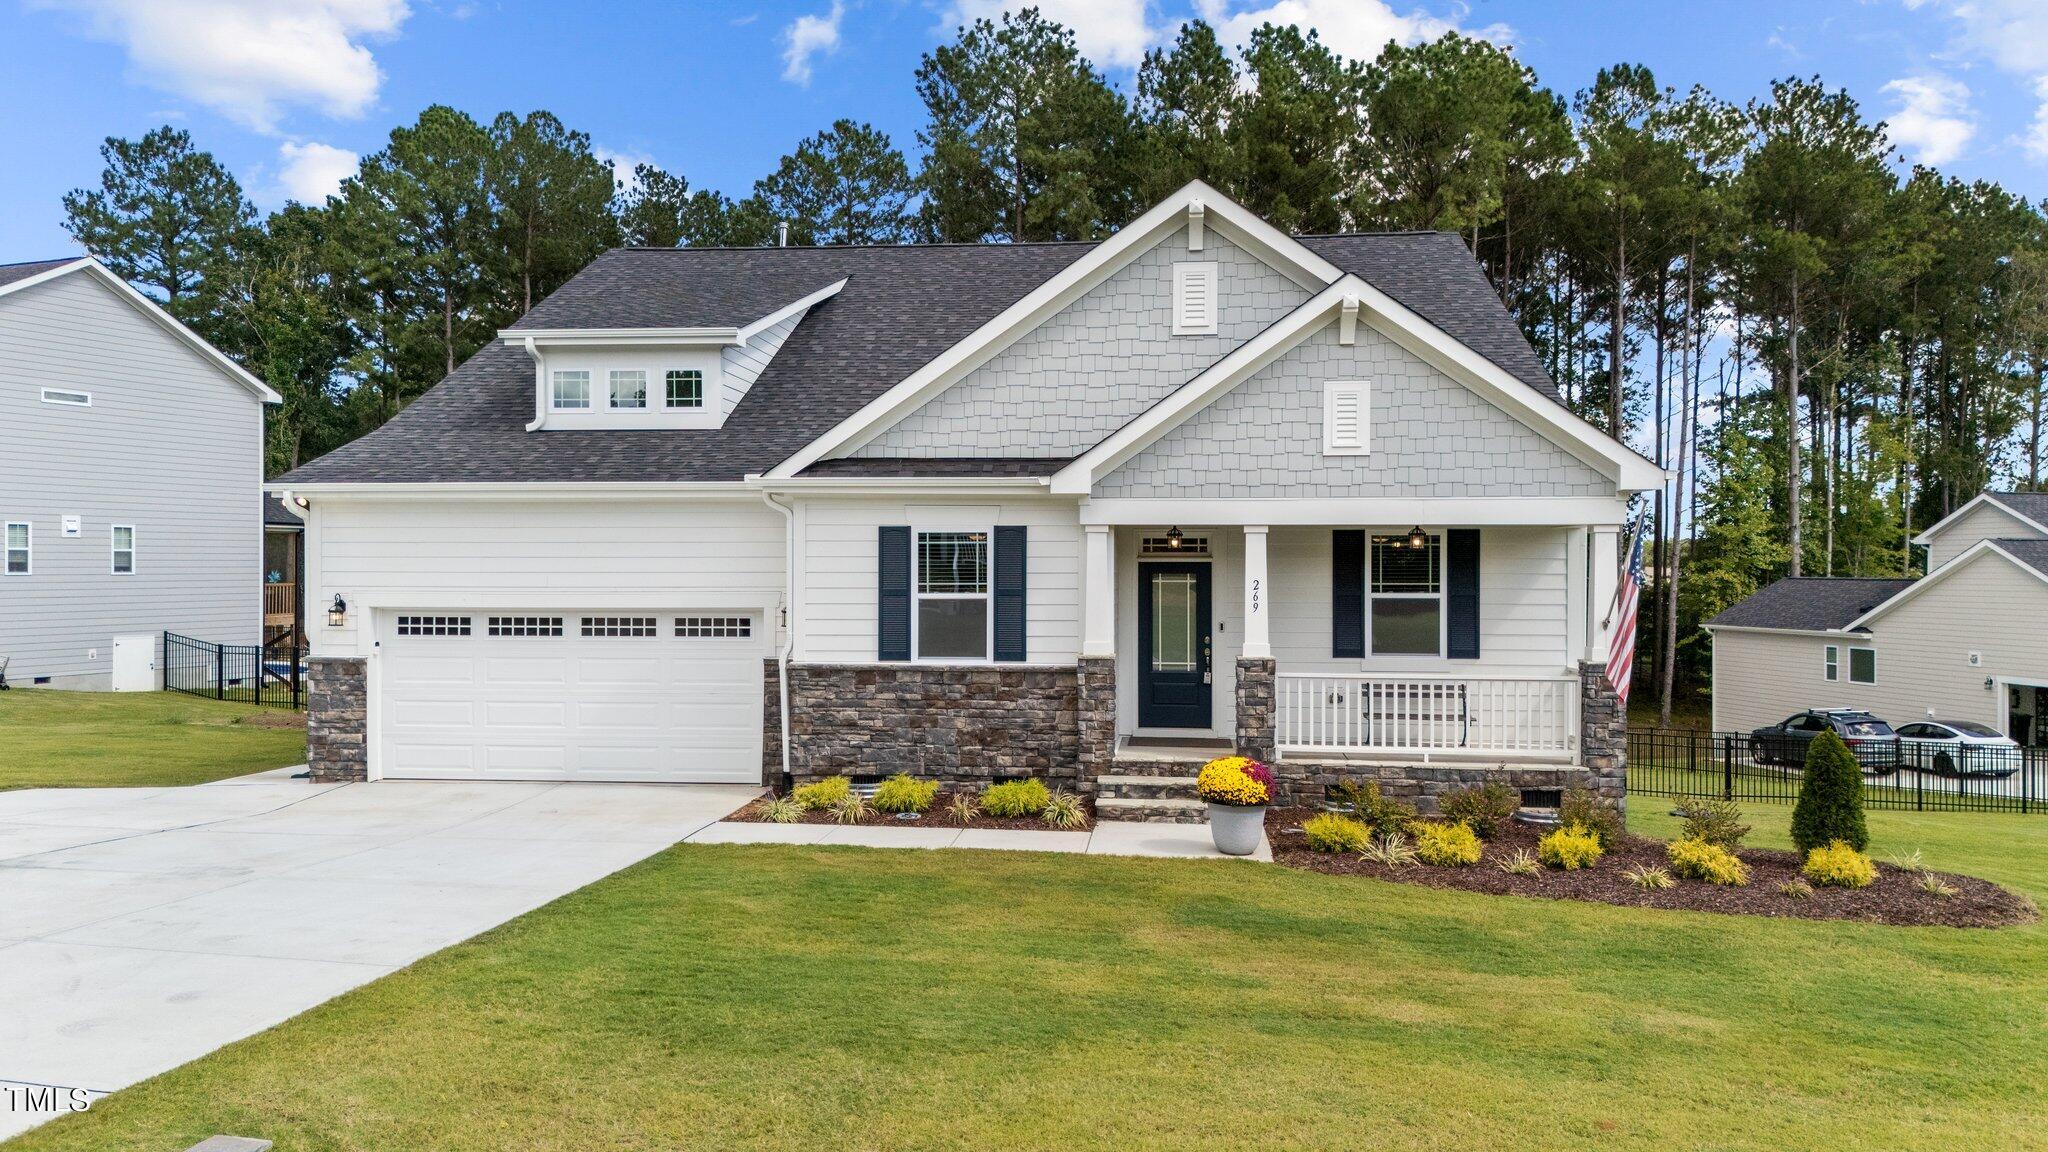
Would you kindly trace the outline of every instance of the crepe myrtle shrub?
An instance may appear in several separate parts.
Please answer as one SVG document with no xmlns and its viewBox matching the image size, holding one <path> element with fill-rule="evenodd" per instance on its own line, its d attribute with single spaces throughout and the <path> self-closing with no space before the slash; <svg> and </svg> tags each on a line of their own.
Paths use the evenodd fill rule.
<svg viewBox="0 0 2048 1152">
<path fill-rule="evenodd" d="M 924 813 L 931 807 L 939 789 L 938 781 L 921 781 L 904 772 L 887 778 L 876 790 L 872 803 L 876 810 L 885 813 Z"/>
<path fill-rule="evenodd" d="M 1447 821 L 1465 823 L 1480 839 L 1495 840 L 1506 828 L 1520 805 L 1519 791 L 1500 781 L 1490 781 L 1482 785 L 1451 790 L 1439 798 L 1439 810 Z"/>
<path fill-rule="evenodd" d="M 979 805 L 985 814 L 999 818 L 1036 817 L 1042 815 L 1050 803 L 1050 795 L 1043 781 L 1035 776 L 992 784 L 982 792 Z"/>
<path fill-rule="evenodd" d="M 1859 854 L 1868 848 L 1868 834 L 1863 806 L 1863 785 L 1861 768 L 1848 746 L 1833 731 L 1824 731 L 1809 743 L 1803 777 L 1791 820 L 1791 838 L 1797 851 L 1803 856 L 1840 840 Z"/>
</svg>

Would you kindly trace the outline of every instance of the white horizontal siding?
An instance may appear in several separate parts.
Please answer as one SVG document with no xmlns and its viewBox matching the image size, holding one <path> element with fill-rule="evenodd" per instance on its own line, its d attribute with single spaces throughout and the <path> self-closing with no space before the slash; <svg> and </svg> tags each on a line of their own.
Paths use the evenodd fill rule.
<svg viewBox="0 0 2048 1152">
<path fill-rule="evenodd" d="M 1955 558 L 1982 540 L 1994 538 L 2038 538 L 2041 534 L 2004 510 L 1986 502 L 1941 530 L 1929 544 L 1929 571 Z"/>
<path fill-rule="evenodd" d="M 744 345 L 725 349 L 721 355 L 722 364 L 721 383 L 723 398 L 722 412 L 730 414 L 747 393 L 803 318 L 803 312 L 765 329 Z"/>
<path fill-rule="evenodd" d="M 0 655 L 10 656 L 9 679 L 22 684 L 48 675 L 57 686 L 105 687 L 113 635 L 173 631 L 224 642 L 254 643 L 261 629 L 262 534 L 258 493 L 262 477 L 262 406 L 253 394 L 86 273 L 75 273 L 0 298 L 0 519 L 34 523 L 34 571 L 30 576 L 0 577 Z M 137 528 L 136 573 L 117 577 L 110 572 L 110 528 L 116 523 Z M 91 407 L 52 405 L 39 400 L 44 387 L 90 392 Z M 67 514 L 81 518 L 80 536 L 63 538 L 60 523 Z"/>
</svg>

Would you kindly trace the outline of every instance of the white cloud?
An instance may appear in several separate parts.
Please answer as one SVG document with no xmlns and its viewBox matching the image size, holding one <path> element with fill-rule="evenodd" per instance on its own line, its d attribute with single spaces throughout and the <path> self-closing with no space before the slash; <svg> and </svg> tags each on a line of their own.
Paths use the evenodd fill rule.
<svg viewBox="0 0 2048 1152">
<path fill-rule="evenodd" d="M 1958 156 L 1976 131 L 1969 104 L 1970 90 L 1958 80 L 1936 74 L 1899 78 L 1885 85 L 1883 91 L 1898 98 L 1899 109 L 1887 118 L 1888 134 L 1894 142 L 1913 153 L 1913 160 L 1927 165 L 1943 165 Z"/>
<path fill-rule="evenodd" d="M 649 155 L 612 149 L 600 144 L 594 145 L 592 151 L 596 158 L 611 167 L 615 181 L 621 191 L 630 192 L 637 190 L 638 184 L 635 174 L 635 167 L 642 164 L 655 164 L 654 158 Z"/>
<path fill-rule="evenodd" d="M 280 146 L 279 184 L 288 199 L 315 206 L 323 204 L 328 196 L 337 193 L 343 181 L 357 173 L 360 156 L 349 150 L 320 143 L 300 143 L 287 141 Z"/>
<path fill-rule="evenodd" d="M 272 133 L 287 108 L 306 106 L 335 117 L 359 117 L 373 105 L 384 77 L 365 41 L 395 34 L 411 13 L 404 0 L 100 0 L 30 0 L 36 5 L 82 14 L 92 37 L 122 46 L 137 77 L 152 85 L 206 106 L 258 132 Z"/>
<path fill-rule="evenodd" d="M 2022 146 L 2031 158 L 2039 162 L 2048 163 L 2048 75 L 2036 80 L 2035 95 L 2039 102 L 2032 120 L 2025 134 L 2021 139 Z"/>
<path fill-rule="evenodd" d="M 2036 108 L 2031 124 L 2016 140 L 2035 161 L 2048 164 L 2048 5 L 2036 0 L 1908 0 L 1908 8 L 1935 8 L 1955 23 L 1956 33 L 1949 52 L 1957 57 L 1986 60 L 2003 72 L 2023 78 L 2033 90 Z"/>
<path fill-rule="evenodd" d="M 1148 0 L 954 0 L 945 11 L 946 30 L 984 18 L 994 20 L 1004 13 L 1035 7 L 1043 16 L 1072 30 L 1082 53 L 1101 68 L 1131 68 L 1140 63 L 1147 48 L 1167 38 L 1173 29 L 1150 23 Z"/>
<path fill-rule="evenodd" d="M 835 0 L 827 15 L 801 15 L 784 29 L 783 79 L 807 87 L 812 77 L 811 59 L 819 53 L 830 54 L 836 51 L 840 41 L 840 26 L 844 13 L 843 0 Z"/>
<path fill-rule="evenodd" d="M 1451 30 L 1498 43 L 1511 42 L 1513 31 L 1501 23 L 1473 29 L 1417 10 L 1403 16 L 1383 0 L 1278 0 L 1263 8 L 1241 8 L 1232 0 L 1196 0 L 1195 7 L 1200 17 L 1217 28 L 1219 38 L 1228 44 L 1243 45 L 1258 26 L 1268 23 L 1316 29 L 1323 44 L 1349 59 L 1364 61 L 1376 59 L 1389 41 L 1411 44 L 1435 38 Z"/>
</svg>

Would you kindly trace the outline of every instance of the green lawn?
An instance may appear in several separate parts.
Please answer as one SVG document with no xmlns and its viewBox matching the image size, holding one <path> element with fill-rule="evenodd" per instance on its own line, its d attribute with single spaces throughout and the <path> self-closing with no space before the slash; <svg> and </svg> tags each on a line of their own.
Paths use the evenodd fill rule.
<svg viewBox="0 0 2048 1152">
<path fill-rule="evenodd" d="M 223 703 L 172 693 L 101 693 L 19 689 L 0 695 L 0 790 L 35 787 L 122 787 L 196 784 L 305 762 L 304 728 L 258 727 L 257 723 L 288 715 L 281 709 Z"/>
<path fill-rule="evenodd" d="M 2041 1147 L 2048 1113 L 2048 932 L 1938 930 L 1652 912 L 1448 892 L 1235 863 L 812 848 L 681 846 L 475 940 L 27 1136 L 23 1149 L 180 1148 L 218 1131 L 274 1138 L 279 1149 L 1308 1149 L 1368 1148 L 1931 1149 Z M 1920 846 L 1930 862 L 2048 894 L 2048 817 L 1872 815 L 1880 854 Z M 1786 813 L 1756 813 L 1760 842 L 1782 842 Z M 1663 832 L 1670 820 L 1638 803 L 1639 826 Z"/>
</svg>

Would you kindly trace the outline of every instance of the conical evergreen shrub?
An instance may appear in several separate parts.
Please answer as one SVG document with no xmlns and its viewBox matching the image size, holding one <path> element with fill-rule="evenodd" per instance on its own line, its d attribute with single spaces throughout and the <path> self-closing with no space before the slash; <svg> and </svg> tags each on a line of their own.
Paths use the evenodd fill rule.
<svg viewBox="0 0 2048 1152">
<path fill-rule="evenodd" d="M 1797 850 L 1803 855 L 1839 839 L 1860 852 L 1867 848 L 1868 835 L 1863 807 L 1863 785 L 1861 769 L 1853 753 L 1834 731 L 1820 733 L 1809 745 L 1800 791 L 1792 814 L 1791 837 Z"/>
</svg>

